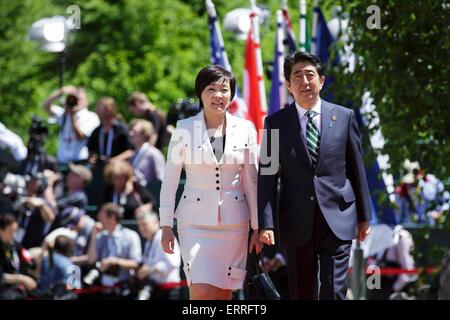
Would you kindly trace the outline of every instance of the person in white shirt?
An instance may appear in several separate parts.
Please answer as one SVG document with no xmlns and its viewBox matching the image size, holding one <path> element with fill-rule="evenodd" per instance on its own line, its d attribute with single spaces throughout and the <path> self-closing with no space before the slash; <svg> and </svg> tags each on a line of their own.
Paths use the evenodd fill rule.
<svg viewBox="0 0 450 320">
<path fill-rule="evenodd" d="M 152 296 L 155 299 L 167 299 L 174 300 L 179 298 L 181 256 L 180 249 L 177 241 L 175 241 L 174 250 L 174 254 L 169 254 L 164 252 L 161 245 L 161 230 L 157 214 L 147 210 L 142 210 L 137 216 L 139 232 L 142 237 L 146 239 L 143 256 L 142 264 L 137 271 L 137 277 L 142 281 L 147 281 L 152 283 L 155 287 Z"/>
<path fill-rule="evenodd" d="M 88 102 L 86 93 L 84 89 L 71 86 L 66 86 L 57 90 L 50 95 L 43 104 L 44 108 L 51 117 L 55 117 L 57 122 L 60 127 L 58 144 L 57 159 L 59 164 L 67 164 L 71 162 L 82 162 L 87 161 L 88 157 L 87 141 L 94 129 L 99 126 L 100 122 L 98 117 L 95 113 L 88 110 Z M 54 101 L 63 95 L 66 95 L 65 104 L 64 108 L 54 104 Z"/>
</svg>

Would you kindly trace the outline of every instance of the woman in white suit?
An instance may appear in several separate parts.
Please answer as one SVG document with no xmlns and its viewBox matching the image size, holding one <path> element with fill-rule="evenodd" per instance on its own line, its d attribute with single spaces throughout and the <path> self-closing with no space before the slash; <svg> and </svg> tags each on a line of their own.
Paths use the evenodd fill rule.
<svg viewBox="0 0 450 320">
<path fill-rule="evenodd" d="M 179 121 L 170 141 L 167 162 L 160 195 L 160 212 L 162 231 L 161 245 L 166 253 L 173 253 L 174 236 L 172 228 L 176 218 L 182 256 L 191 299 L 196 300 L 216 299 L 221 300 L 231 299 L 233 290 L 242 288 L 246 272 L 246 265 L 249 223 L 253 230 L 248 251 L 261 250 L 261 244 L 258 238 L 257 205 L 257 154 L 256 133 L 251 122 L 232 116 L 227 110 L 235 92 L 235 79 L 232 74 L 219 66 L 214 65 L 203 68 L 196 77 L 195 90 L 200 102 L 201 111 L 195 116 Z M 175 211 L 175 196 L 183 166 L 186 172 L 186 183 L 179 205 Z"/>
</svg>

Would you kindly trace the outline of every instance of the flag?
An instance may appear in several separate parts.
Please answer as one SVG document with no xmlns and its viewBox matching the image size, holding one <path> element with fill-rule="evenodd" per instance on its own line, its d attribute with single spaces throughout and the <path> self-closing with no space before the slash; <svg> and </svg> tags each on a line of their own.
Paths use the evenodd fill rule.
<svg viewBox="0 0 450 320">
<path fill-rule="evenodd" d="M 283 18 L 282 11 L 278 10 L 277 13 L 277 28 L 275 40 L 275 46 L 271 84 L 271 89 L 269 99 L 269 115 L 283 108 L 286 102 L 285 95 L 286 97 L 286 91 L 283 71 L 284 51 L 283 40 L 284 36 L 283 27 Z"/>
<path fill-rule="evenodd" d="M 319 7 L 314 7 L 314 13 L 316 16 L 316 22 L 315 33 L 313 36 L 312 41 L 314 45 L 313 54 L 319 57 L 324 64 L 328 62 L 329 58 L 329 50 L 331 46 L 335 40 L 328 28 L 327 23 L 323 14 L 323 13 Z"/>
<path fill-rule="evenodd" d="M 232 72 L 231 66 L 228 59 L 227 54 L 224 47 L 224 42 L 219 25 L 217 16 L 213 2 L 210 0 L 206 0 L 206 4 L 208 15 L 208 24 L 210 35 L 210 49 L 211 53 L 210 58 L 212 64 L 220 65 L 225 69 Z M 247 114 L 247 107 L 240 93 L 237 84 L 236 89 L 235 96 L 233 100 L 230 104 L 228 111 L 232 114 L 240 117 L 245 118 Z"/>
<path fill-rule="evenodd" d="M 289 52 L 291 53 L 295 51 L 296 51 L 296 39 L 295 34 L 293 30 L 291 21 L 289 15 L 288 11 L 287 2 L 286 0 L 283 0 L 282 11 L 283 21 L 285 32 L 284 44 L 289 48 Z"/>
<path fill-rule="evenodd" d="M 306 52 L 310 52 L 311 50 L 311 37 L 310 32 L 308 28 L 306 10 L 306 0 L 300 0 L 300 11 L 299 32 L 299 45 L 300 51 Z"/>
<path fill-rule="evenodd" d="M 267 110 L 266 103 L 264 83 L 261 52 L 259 38 L 259 29 L 258 18 L 255 11 L 256 6 L 253 0 L 252 1 L 252 11 L 250 15 L 250 29 L 247 37 L 245 49 L 244 83 L 244 98 L 248 108 L 248 119 L 252 121 L 258 133 L 258 142 L 260 142 L 260 134 L 259 130 L 263 128 L 263 118 Z"/>
</svg>

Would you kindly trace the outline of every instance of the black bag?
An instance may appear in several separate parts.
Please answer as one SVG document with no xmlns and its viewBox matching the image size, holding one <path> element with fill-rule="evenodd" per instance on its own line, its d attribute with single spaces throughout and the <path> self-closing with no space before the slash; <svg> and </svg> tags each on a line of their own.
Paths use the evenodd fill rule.
<svg viewBox="0 0 450 320">
<path fill-rule="evenodd" d="M 256 300 L 280 300 L 280 295 L 274 285 L 269 276 L 266 272 L 260 272 L 258 264 L 260 260 L 262 264 L 261 256 L 258 254 L 254 260 L 255 274 L 249 279 L 247 283 L 247 287 L 249 295 L 249 299 Z"/>
</svg>

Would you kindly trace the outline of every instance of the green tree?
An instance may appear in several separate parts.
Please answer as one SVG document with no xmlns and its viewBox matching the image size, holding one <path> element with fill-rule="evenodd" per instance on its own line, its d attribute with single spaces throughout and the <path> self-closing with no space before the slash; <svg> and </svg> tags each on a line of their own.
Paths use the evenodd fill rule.
<svg viewBox="0 0 450 320">
<path fill-rule="evenodd" d="M 450 117 L 448 88 L 449 36 L 449 2 L 421 0 L 415 1 L 395 1 L 391 0 L 361 1 L 341 0 L 344 9 L 350 16 L 348 41 L 353 44 L 353 51 L 357 57 L 354 73 L 345 72 L 346 65 L 337 66 L 333 71 L 337 80 L 331 88 L 340 102 L 352 100 L 357 108 L 364 92 L 369 91 L 380 118 L 380 124 L 372 130 L 380 128 L 386 140 L 383 152 L 390 155 L 391 169 L 394 174 L 401 170 L 403 160 L 407 158 L 418 161 L 427 172 L 431 172 L 442 178 L 449 177 L 450 153 Z M 367 6 L 374 4 L 380 8 L 381 28 L 371 30 L 365 25 L 368 19 Z"/>
</svg>

